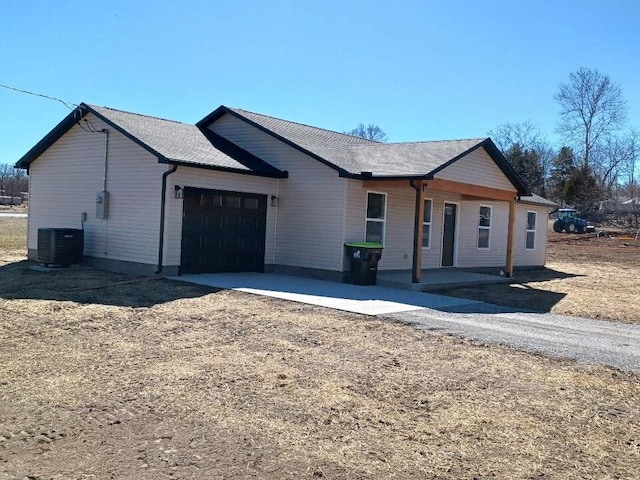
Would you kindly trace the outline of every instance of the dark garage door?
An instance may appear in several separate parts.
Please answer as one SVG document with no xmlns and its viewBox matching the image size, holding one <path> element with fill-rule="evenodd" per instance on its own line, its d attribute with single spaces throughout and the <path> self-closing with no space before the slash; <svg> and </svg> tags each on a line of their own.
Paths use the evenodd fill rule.
<svg viewBox="0 0 640 480">
<path fill-rule="evenodd" d="M 185 188 L 183 202 L 183 226 L 182 230 L 181 273 L 203 273 L 264 271 L 266 219 L 266 195 L 192 188 Z"/>
</svg>

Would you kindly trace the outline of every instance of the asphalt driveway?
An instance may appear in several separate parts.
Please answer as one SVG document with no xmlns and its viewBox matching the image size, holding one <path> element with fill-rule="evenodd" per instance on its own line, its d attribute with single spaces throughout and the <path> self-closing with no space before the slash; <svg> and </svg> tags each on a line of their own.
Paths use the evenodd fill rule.
<svg viewBox="0 0 640 480">
<path fill-rule="evenodd" d="M 422 329 L 469 338 L 485 342 L 502 344 L 519 349 L 556 356 L 571 358 L 583 362 L 607 365 L 640 374 L 640 326 L 607 321 L 522 311 L 475 301 L 427 293 L 413 292 L 374 286 L 365 287 L 275 274 L 201 274 L 176 277 L 172 279 L 317 305 L 364 314 L 381 316 L 412 325 Z"/>
</svg>

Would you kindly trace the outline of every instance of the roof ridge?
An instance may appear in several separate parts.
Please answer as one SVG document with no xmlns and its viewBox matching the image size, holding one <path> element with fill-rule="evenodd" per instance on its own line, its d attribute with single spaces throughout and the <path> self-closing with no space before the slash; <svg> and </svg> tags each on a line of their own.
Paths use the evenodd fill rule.
<svg viewBox="0 0 640 480">
<path fill-rule="evenodd" d="M 476 137 L 472 138 L 449 139 L 437 140 L 424 140 L 416 141 L 398 142 L 394 142 L 386 143 L 386 145 L 391 145 L 414 144 L 437 143 L 448 143 L 466 141 L 476 141 L 480 142 L 485 141 L 488 137 Z"/>
<path fill-rule="evenodd" d="M 163 121 L 180 124 L 182 125 L 191 126 L 195 127 L 195 124 L 192 124 L 170 119 L 144 114 L 117 109 L 112 107 L 95 105 L 84 103 L 87 107 L 95 109 L 95 108 L 102 109 L 106 109 L 111 111 L 118 112 L 141 117 L 149 118 L 157 120 Z"/>
<path fill-rule="evenodd" d="M 250 111 L 235 107 L 226 107 L 231 110 L 237 112 L 242 112 L 260 116 L 301 126 L 340 135 L 369 142 L 372 144 L 384 144 L 384 143 L 349 134 L 311 125 L 299 122 L 284 119 L 277 117 L 272 116 Z"/>
</svg>

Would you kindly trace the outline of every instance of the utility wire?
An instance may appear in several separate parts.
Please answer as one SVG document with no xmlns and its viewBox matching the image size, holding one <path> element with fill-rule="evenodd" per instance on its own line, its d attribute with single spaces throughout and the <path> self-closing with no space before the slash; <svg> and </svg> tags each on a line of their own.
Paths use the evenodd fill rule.
<svg viewBox="0 0 640 480">
<path fill-rule="evenodd" d="M 0 83 L 0 87 L 18 92 L 40 97 L 47 99 L 56 101 L 62 103 L 63 105 L 71 110 L 72 110 L 79 105 L 74 103 L 65 101 L 61 99 L 42 94 L 29 91 Z"/>
</svg>

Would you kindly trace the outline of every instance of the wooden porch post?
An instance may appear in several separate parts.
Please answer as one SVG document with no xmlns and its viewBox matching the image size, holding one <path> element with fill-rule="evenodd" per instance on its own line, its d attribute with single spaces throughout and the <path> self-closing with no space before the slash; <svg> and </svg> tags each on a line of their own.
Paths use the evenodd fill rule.
<svg viewBox="0 0 640 480">
<path fill-rule="evenodd" d="M 513 277 L 514 269 L 514 249 L 515 227 L 515 222 L 516 202 L 514 198 L 509 204 L 509 213 L 508 234 L 507 243 L 506 262 L 505 273 L 507 277 Z"/>
<path fill-rule="evenodd" d="M 422 253 L 423 233 L 424 201 L 424 189 L 426 185 L 424 185 L 423 181 L 415 181 L 411 180 L 410 185 L 416 190 L 415 201 L 414 235 L 412 277 L 412 283 L 421 283 L 421 278 Z"/>
</svg>

